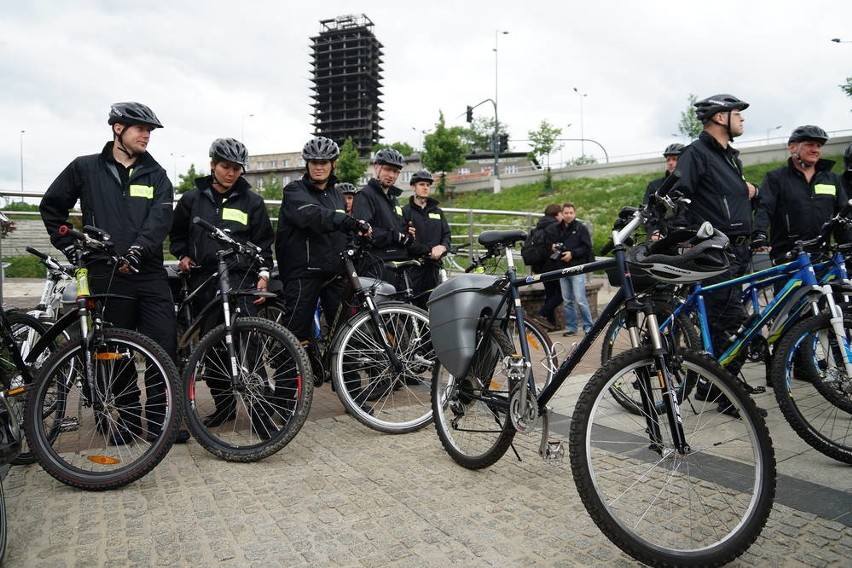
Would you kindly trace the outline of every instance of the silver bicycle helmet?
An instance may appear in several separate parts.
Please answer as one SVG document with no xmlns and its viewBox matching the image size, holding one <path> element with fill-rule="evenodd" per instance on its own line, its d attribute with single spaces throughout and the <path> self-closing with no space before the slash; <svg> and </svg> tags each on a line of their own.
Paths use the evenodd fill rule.
<svg viewBox="0 0 852 568">
<path fill-rule="evenodd" d="M 378 151 L 375 155 L 373 163 L 380 165 L 384 164 L 402 169 L 405 165 L 405 161 L 403 155 L 395 149 L 391 148 L 386 148 Z"/>
<path fill-rule="evenodd" d="M 657 280 L 673 283 L 687 283 L 700 281 L 723 273 L 731 267 L 727 251 L 729 240 L 727 236 L 706 223 L 698 231 L 686 229 L 675 231 L 664 239 L 647 242 L 631 249 L 627 252 L 626 261 L 631 268 L 640 270 Z"/>
<path fill-rule="evenodd" d="M 748 102 L 743 101 L 732 95 L 728 94 L 718 94 L 699 101 L 694 104 L 697 119 L 701 122 L 706 124 L 714 116 L 720 112 L 730 112 L 734 110 L 745 110 L 750 106 Z"/>
<path fill-rule="evenodd" d="M 424 170 L 420 170 L 415 172 L 412 176 L 410 180 L 410 185 L 413 185 L 420 181 L 425 181 L 430 184 L 434 183 L 434 179 L 430 172 Z"/>
<path fill-rule="evenodd" d="M 322 136 L 311 139 L 303 148 L 302 153 L 302 158 L 306 161 L 312 160 L 319 161 L 334 161 L 339 157 L 340 151 L 338 145 L 332 140 Z"/>
<path fill-rule="evenodd" d="M 140 124 L 149 126 L 154 129 L 163 127 L 158 118 L 150 108 L 143 104 L 136 102 L 121 102 L 111 105 L 107 124 L 112 125 L 117 123 L 127 125 L 127 126 Z"/>
<path fill-rule="evenodd" d="M 682 143 L 672 143 L 666 147 L 663 153 L 663 157 L 675 156 L 679 156 L 683 151 L 685 147 Z"/>
<path fill-rule="evenodd" d="M 359 193 L 361 189 L 348 182 L 337 183 L 337 188 L 344 194 L 348 194 L 355 195 Z"/>
<path fill-rule="evenodd" d="M 214 140 L 210 148 L 209 155 L 214 162 L 225 161 L 236 163 L 241 165 L 245 170 L 248 166 L 249 154 L 247 148 L 240 142 L 233 138 L 219 138 Z"/>
<path fill-rule="evenodd" d="M 788 140 L 788 144 L 809 141 L 819 142 L 825 144 L 829 138 L 826 132 L 820 127 L 813 125 L 803 125 L 794 129 Z"/>
</svg>

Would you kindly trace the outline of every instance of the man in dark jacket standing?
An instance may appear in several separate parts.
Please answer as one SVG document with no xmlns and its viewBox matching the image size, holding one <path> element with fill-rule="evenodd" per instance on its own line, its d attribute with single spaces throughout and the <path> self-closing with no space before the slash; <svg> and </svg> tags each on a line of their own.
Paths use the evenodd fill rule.
<svg viewBox="0 0 852 568">
<path fill-rule="evenodd" d="M 262 291 L 267 290 L 272 260 L 273 229 L 262 197 L 251 191 L 251 186 L 242 175 L 247 165 L 249 156 L 247 149 L 241 142 L 231 138 L 220 138 L 213 141 L 209 153 L 211 161 L 211 174 L 195 180 L 196 187 L 183 195 L 178 202 L 170 235 L 170 251 L 179 261 L 179 271 L 191 274 L 189 282 L 193 290 L 218 270 L 218 251 L 222 246 L 212 238 L 208 230 L 194 223 L 193 219 L 198 217 L 216 227 L 227 231 L 234 240 L 242 243 L 251 242 L 262 249 L 263 264 L 251 264 L 239 258 L 234 266 L 229 267 L 230 286 L 234 289 L 256 288 Z M 236 417 L 235 399 L 230 391 L 230 377 L 218 376 L 215 369 L 208 369 L 206 378 L 215 404 L 215 411 L 203 419 L 206 427 L 216 427 Z M 250 302 L 250 296 L 239 296 L 231 299 L 231 308 L 238 308 L 243 315 L 256 315 L 264 297 Z M 198 293 L 193 304 L 197 314 L 215 297 L 218 290 L 215 284 L 209 285 Z M 199 332 L 204 335 L 222 320 L 222 310 L 214 310 Z M 267 437 L 272 428 L 266 424 L 254 424 L 255 429 L 263 437 Z M 252 419 L 262 421 L 262 415 L 252 413 Z"/>
<path fill-rule="evenodd" d="M 844 172 L 841 176 L 842 183 L 847 196 L 852 196 L 852 142 L 846 148 L 844 152 Z"/>
<path fill-rule="evenodd" d="M 437 200 L 429 196 L 434 180 L 431 173 L 421 169 L 413 174 L 410 181 L 414 194 L 403 208 L 403 217 L 407 227 L 414 227 L 416 236 L 409 250 L 411 257 L 423 260 L 425 264 L 410 269 L 409 276 L 415 294 L 431 290 L 439 283 L 439 274 L 444 254 L 449 250 L 451 238 L 450 229 Z"/>
<path fill-rule="evenodd" d="M 116 269 L 101 255 L 92 252 L 86 261 L 90 286 L 93 293 L 125 296 L 133 299 L 111 298 L 104 308 L 104 318 L 116 327 L 136 330 L 154 339 L 172 358 L 176 358 L 176 329 L 175 314 L 163 260 L 163 243 L 172 224 L 173 188 L 165 171 L 147 151 L 151 131 L 163 126 L 151 109 L 137 101 L 112 104 L 108 118 L 113 137 L 100 154 L 78 157 L 60 174 L 47 190 L 40 204 L 40 212 L 53 245 L 71 258 L 74 248 L 74 238 L 58 234 L 60 226 L 69 224 L 69 212 L 79 200 L 84 224 L 102 229 L 110 234 L 117 253 L 129 261 Z M 142 430 L 141 416 L 124 416 L 124 430 L 113 435 L 113 444 L 132 443 Z M 163 412 L 155 394 L 149 394 L 145 412 L 148 417 L 147 437 L 155 440 L 162 433 L 151 417 Z M 139 392 L 124 403 L 129 407 L 139 402 Z M 182 431 L 177 441 L 186 441 L 188 434 Z"/>
<path fill-rule="evenodd" d="M 533 231 L 544 231 L 545 237 L 545 246 L 548 251 L 548 257 L 542 265 L 533 265 L 533 272 L 542 273 L 563 267 L 561 261 L 557 259 L 553 260 L 549 258 L 552 253 L 552 247 L 558 237 L 558 230 L 563 218 L 562 206 L 558 204 L 548 204 L 544 211 L 544 216 L 539 219 L 537 224 Z M 555 316 L 555 311 L 562 300 L 562 292 L 560 280 L 552 280 L 544 283 L 545 298 L 541 309 L 537 315 L 530 315 L 534 321 L 548 331 L 555 331 L 559 329 Z"/>
<path fill-rule="evenodd" d="M 684 144 L 676 143 L 672 143 L 666 147 L 663 153 L 666 165 L 664 176 L 653 180 L 647 186 L 643 201 L 643 204 L 647 205 L 666 180 L 671 173 L 675 171 L 678 162 L 678 158 L 685 148 Z M 649 239 L 658 240 L 664 230 L 661 221 L 653 216 L 646 223 L 646 227 Z"/>
<path fill-rule="evenodd" d="M 374 277 L 388 282 L 398 287 L 395 273 L 384 267 L 384 260 L 403 260 L 408 258 L 408 249 L 414 242 L 415 231 L 406 225 L 398 199 L 403 191 L 394 185 L 405 163 L 402 154 L 395 149 L 387 148 L 378 151 L 374 158 L 374 175 L 355 197 L 353 204 L 353 216 L 369 223 L 372 228 L 372 237 L 373 249 L 371 254 L 364 257 L 358 269 L 360 275 Z"/>
<path fill-rule="evenodd" d="M 562 222 L 554 227 L 552 236 L 549 240 L 553 242 L 552 248 L 553 252 L 552 258 L 558 259 L 560 268 L 576 266 L 587 262 L 592 254 L 592 245 L 591 236 L 586 226 L 576 218 L 576 207 L 574 203 L 567 202 L 562 205 Z M 563 336 L 571 336 L 577 334 L 577 310 L 579 309 L 583 322 L 583 330 L 586 334 L 592 327 L 593 321 L 585 290 L 585 274 L 577 274 L 563 277 L 560 281 L 563 303 L 563 313 L 565 325 Z"/>
<path fill-rule="evenodd" d="M 823 224 L 847 204 L 848 198 L 838 175 L 831 171 L 834 165 L 834 161 L 821 159 L 822 146 L 829 140 L 826 132 L 818 126 L 806 125 L 794 129 L 788 141 L 790 156 L 786 166 L 768 172 L 761 185 L 761 197 L 754 221 L 754 231 L 752 235 L 752 249 L 765 250 L 768 244 L 771 258 L 776 262 L 792 249 L 796 241 L 812 239 L 819 235 Z M 846 242 L 848 235 L 844 233 L 835 235 L 839 242 Z"/>
<path fill-rule="evenodd" d="M 343 266 L 340 254 L 346 247 L 348 234 L 361 228 L 363 233 L 367 233 L 367 224 L 346 214 L 343 195 L 335 186 L 337 179 L 333 173 L 335 162 L 339 155 L 339 146 L 333 141 L 324 137 L 316 137 L 303 147 L 302 156 L 306 164 L 306 174 L 300 179 L 289 183 L 284 189 L 277 230 L 276 249 L 280 277 L 283 281 L 284 297 L 287 313 L 283 323 L 300 341 L 308 340 L 313 329 L 314 315 L 319 298 L 327 322 L 332 322 L 339 306 L 345 285 L 343 280 L 335 277 L 341 274 Z"/>
</svg>

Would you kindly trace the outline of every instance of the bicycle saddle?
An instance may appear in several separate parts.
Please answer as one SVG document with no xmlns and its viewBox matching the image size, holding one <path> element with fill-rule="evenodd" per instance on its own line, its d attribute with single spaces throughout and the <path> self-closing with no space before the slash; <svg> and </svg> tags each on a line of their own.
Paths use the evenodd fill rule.
<svg viewBox="0 0 852 568">
<path fill-rule="evenodd" d="M 523 242 L 527 237 L 527 233 L 519 229 L 511 230 L 495 230 L 483 231 L 478 238 L 478 242 L 485 247 L 491 247 L 499 244 L 507 246 L 513 245 L 517 242 Z"/>
</svg>

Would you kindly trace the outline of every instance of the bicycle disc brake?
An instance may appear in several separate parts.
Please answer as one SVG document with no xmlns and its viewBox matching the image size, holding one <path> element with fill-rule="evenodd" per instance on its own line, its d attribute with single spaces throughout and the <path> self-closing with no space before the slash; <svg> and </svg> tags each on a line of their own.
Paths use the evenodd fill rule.
<svg viewBox="0 0 852 568">
<path fill-rule="evenodd" d="M 526 434 L 532 433 L 536 429 L 538 420 L 538 409 L 537 402 L 528 388 L 525 388 L 530 368 L 529 363 L 519 356 L 510 356 L 505 358 L 503 365 L 505 373 L 508 379 L 510 388 L 509 409 L 510 415 L 513 425 L 518 432 Z"/>
</svg>

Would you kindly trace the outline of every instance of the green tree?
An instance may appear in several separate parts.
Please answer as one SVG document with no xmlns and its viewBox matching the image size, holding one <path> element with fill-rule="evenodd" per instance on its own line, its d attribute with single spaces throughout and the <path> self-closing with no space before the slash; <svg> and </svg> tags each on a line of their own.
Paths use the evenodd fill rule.
<svg viewBox="0 0 852 568">
<path fill-rule="evenodd" d="M 446 187 L 446 173 L 452 171 L 466 162 L 465 156 L 468 151 L 468 147 L 464 140 L 464 135 L 467 129 L 460 127 L 447 128 L 443 112 L 439 110 L 439 119 L 435 126 L 435 130 L 425 136 L 423 153 L 421 159 L 425 167 L 440 176 L 438 187 L 438 192 L 440 196 L 444 195 Z"/>
<path fill-rule="evenodd" d="M 847 78 L 845 84 L 843 84 L 839 85 L 842 90 L 844 91 L 847 96 L 852 97 L 852 76 L 848 77 Z"/>
<path fill-rule="evenodd" d="M 283 187 L 281 179 L 273 173 L 271 173 L 264 178 L 261 187 L 253 188 L 255 192 L 262 196 L 266 200 L 274 201 L 282 199 L 283 193 Z"/>
<path fill-rule="evenodd" d="M 569 165 L 574 166 L 578 166 L 592 164 L 597 164 L 597 159 L 593 156 L 584 154 L 579 157 L 573 159 L 568 162 Z"/>
<path fill-rule="evenodd" d="M 548 192 L 552 191 L 552 178 L 549 155 L 562 147 L 561 143 L 557 145 L 556 140 L 562 134 L 562 129 L 552 125 L 546 120 L 542 120 L 538 129 L 528 132 L 528 136 L 532 146 L 530 154 L 533 159 L 539 158 L 539 164 L 546 159 L 546 166 L 544 182 L 544 189 Z"/>
<path fill-rule="evenodd" d="M 365 172 L 365 163 L 361 159 L 353 141 L 351 137 L 347 137 L 340 151 L 340 155 L 336 164 L 335 171 L 336 177 L 342 182 L 347 182 L 358 186 Z"/>
<path fill-rule="evenodd" d="M 194 164 L 191 164 L 189 168 L 185 174 L 179 174 L 180 183 L 174 188 L 175 194 L 182 194 L 196 187 L 195 185 L 195 181 L 199 176 L 200 178 L 208 174 L 203 171 L 196 171 Z"/>
<path fill-rule="evenodd" d="M 479 152 L 490 153 L 492 150 L 491 142 L 494 132 L 494 119 L 486 117 L 476 117 L 466 130 L 465 136 L 464 140 L 469 147 L 471 152 Z M 498 134 L 508 134 L 507 128 L 504 123 L 499 123 L 499 130 Z"/>
<path fill-rule="evenodd" d="M 390 148 L 394 149 L 398 151 L 404 156 L 410 156 L 416 151 L 413 147 L 408 144 L 404 142 L 395 142 L 391 144 L 378 144 L 373 147 L 373 155 L 379 150 L 385 148 Z"/>
<path fill-rule="evenodd" d="M 680 115 L 680 120 L 678 124 L 678 130 L 683 136 L 689 140 L 695 140 L 703 130 L 703 124 L 697 119 L 694 106 L 698 98 L 693 94 L 689 94 L 688 99 L 688 106 Z"/>
</svg>

